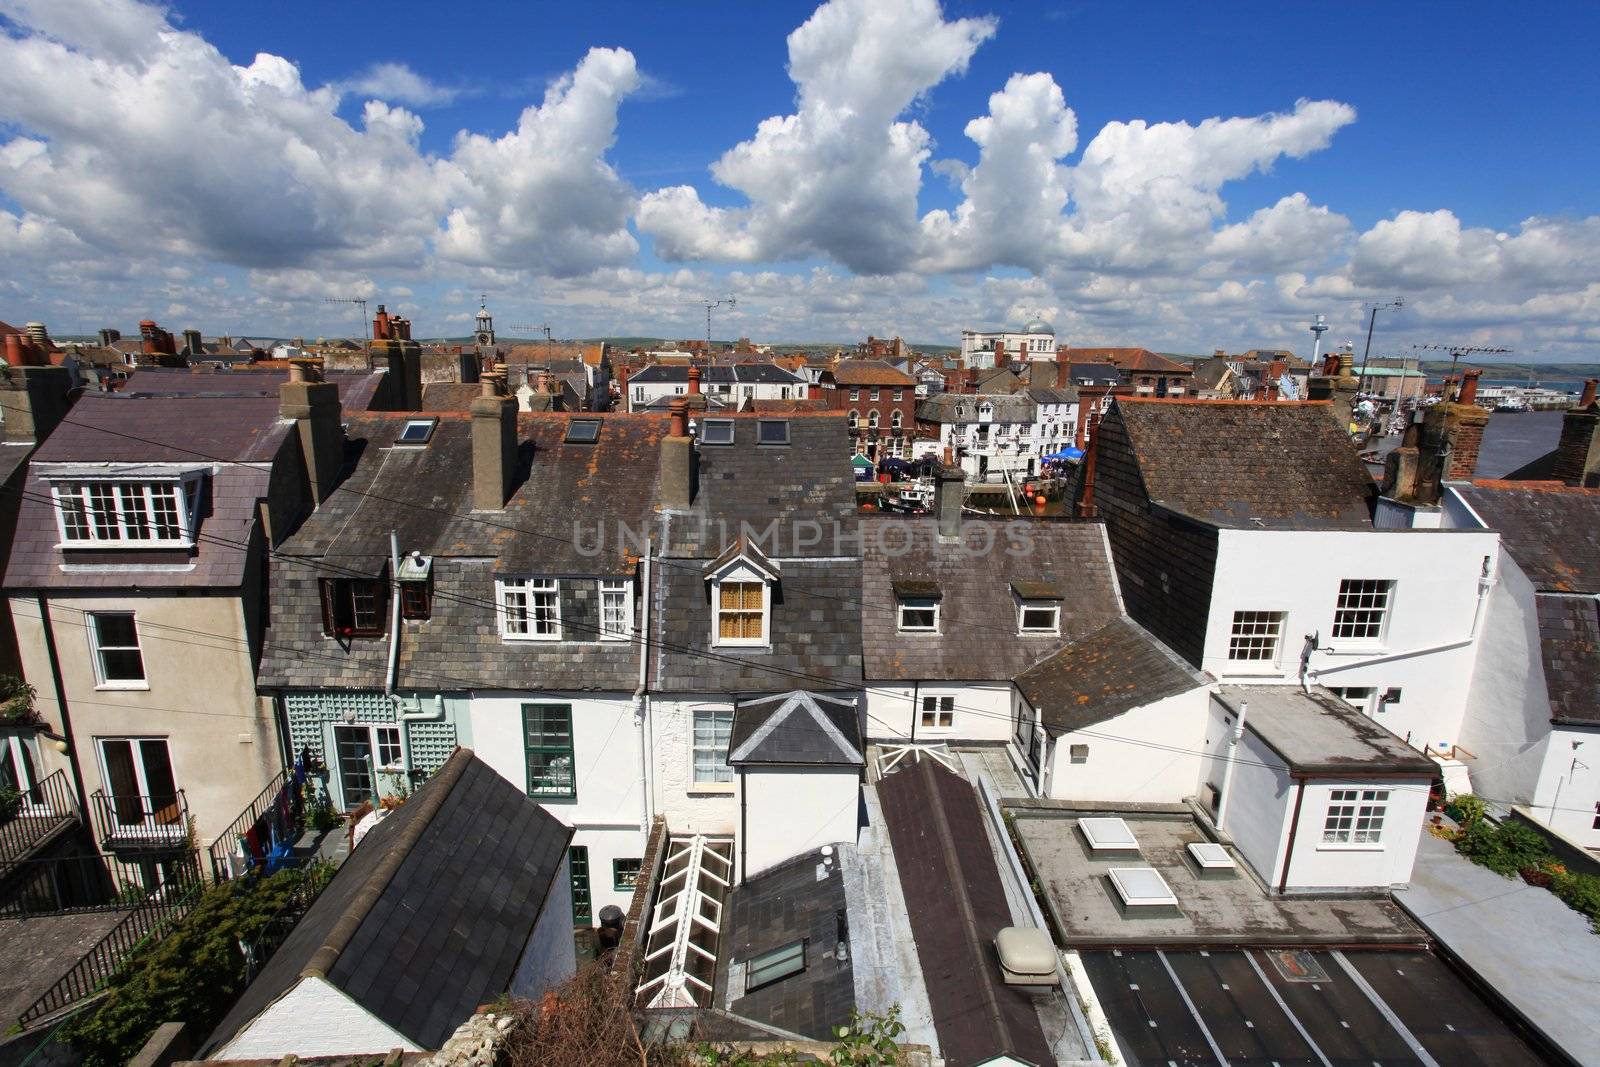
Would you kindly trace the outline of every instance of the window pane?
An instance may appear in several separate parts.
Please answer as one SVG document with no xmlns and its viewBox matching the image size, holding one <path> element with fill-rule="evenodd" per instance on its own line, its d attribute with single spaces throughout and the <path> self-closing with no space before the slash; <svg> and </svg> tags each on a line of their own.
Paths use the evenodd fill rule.
<svg viewBox="0 0 1600 1067">
<path fill-rule="evenodd" d="M 156 537 L 162 539 L 177 539 L 182 536 L 179 518 L 179 487 L 175 485 L 157 485 L 149 487 Z"/>
<path fill-rule="evenodd" d="M 94 622 L 97 643 L 101 648 L 116 647 L 137 647 L 138 643 L 134 615 L 126 613 L 99 613 L 91 616 Z"/>
<path fill-rule="evenodd" d="M 803 971 L 805 967 L 805 942 L 801 941 L 755 957 L 748 961 L 746 975 L 746 992 Z"/>
<path fill-rule="evenodd" d="M 142 540 L 149 538 L 149 523 L 146 513 L 145 496 L 143 487 L 135 484 L 122 484 L 117 487 L 125 531 L 128 538 Z"/>
<path fill-rule="evenodd" d="M 1284 615 L 1280 612 L 1238 611 L 1234 613 L 1229 649 L 1229 658 L 1233 660 L 1258 662 L 1275 660 L 1283 623 Z"/>
<path fill-rule="evenodd" d="M 1375 640 L 1380 639 L 1393 583 L 1386 580 L 1343 580 L 1340 585 L 1333 629 L 1334 639 L 1361 640 Z"/>
<path fill-rule="evenodd" d="M 59 497 L 65 535 L 68 540 L 88 540 L 90 536 L 81 486 L 74 485 L 60 489 Z"/>
<path fill-rule="evenodd" d="M 89 510 L 95 538 L 101 540 L 111 540 L 120 539 L 120 529 L 118 523 L 112 486 L 105 484 L 90 484 L 89 489 Z"/>
</svg>

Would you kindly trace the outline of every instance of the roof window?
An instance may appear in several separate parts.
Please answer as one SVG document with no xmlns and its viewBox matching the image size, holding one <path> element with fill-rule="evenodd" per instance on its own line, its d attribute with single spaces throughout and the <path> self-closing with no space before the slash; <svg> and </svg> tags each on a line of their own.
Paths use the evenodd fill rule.
<svg viewBox="0 0 1600 1067">
<path fill-rule="evenodd" d="M 573 419 L 568 422 L 564 443 L 574 443 L 591 444 L 597 442 L 601 426 L 601 419 Z"/>
<path fill-rule="evenodd" d="M 780 445 L 787 446 L 790 442 L 790 427 L 787 420 L 773 420 L 763 419 L 758 421 L 758 445 Z"/>
<path fill-rule="evenodd" d="M 407 420 L 399 435 L 395 439 L 395 444 L 413 446 L 422 446 L 428 443 L 437 425 L 438 420 L 432 418 Z"/>
<path fill-rule="evenodd" d="M 701 427 L 699 439 L 701 444 L 712 445 L 730 445 L 734 443 L 734 423 L 732 419 L 717 419 L 709 418 L 704 420 Z"/>
<path fill-rule="evenodd" d="M 804 971 L 806 966 L 805 952 L 806 941 L 802 939 L 751 958 L 747 963 L 745 989 L 747 993 Z"/>
</svg>

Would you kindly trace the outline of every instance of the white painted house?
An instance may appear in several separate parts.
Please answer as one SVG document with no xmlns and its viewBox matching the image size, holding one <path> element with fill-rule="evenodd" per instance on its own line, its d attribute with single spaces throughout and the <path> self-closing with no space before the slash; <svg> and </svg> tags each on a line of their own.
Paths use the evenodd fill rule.
<svg viewBox="0 0 1600 1067">
<path fill-rule="evenodd" d="M 963 330 L 961 340 L 961 355 L 966 368 L 989 368 L 997 365 L 996 353 L 1000 350 L 1031 361 L 1055 361 L 1057 353 L 1057 341 L 1054 327 L 1041 319 L 1035 319 L 1016 330 Z"/>
</svg>

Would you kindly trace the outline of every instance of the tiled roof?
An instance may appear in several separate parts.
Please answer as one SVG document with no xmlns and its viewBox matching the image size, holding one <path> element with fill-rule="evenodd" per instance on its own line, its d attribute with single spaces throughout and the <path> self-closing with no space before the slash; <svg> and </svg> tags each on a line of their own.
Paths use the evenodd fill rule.
<svg viewBox="0 0 1600 1067">
<path fill-rule="evenodd" d="M 1056 736 L 1096 725 L 1126 712 L 1204 685 L 1205 680 L 1147 632 L 1127 618 L 1119 618 L 1069 644 L 1015 678 L 1019 691 L 1040 714 L 1044 726 Z"/>
<path fill-rule="evenodd" d="M 964 524 L 966 542 L 950 545 L 939 543 L 930 524 L 887 515 L 862 519 L 863 563 L 861 597 L 863 663 L 868 680 L 934 680 L 1007 681 L 1065 643 L 1097 630 L 1120 613 L 1111 563 L 1101 525 L 1085 523 L 1020 523 L 975 519 Z M 1046 582 L 1063 592 L 1059 635 L 1017 634 L 1017 602 L 1010 583 L 1017 580 Z M 899 633 L 894 585 L 907 582 L 925 583 L 939 589 L 939 634 Z"/>
<path fill-rule="evenodd" d="M 991 396 L 998 396 L 1016 394 L 1024 388 L 1021 378 L 1008 368 L 998 367 L 979 371 L 976 383 L 976 393 Z"/>
<path fill-rule="evenodd" d="M 1110 363 L 1123 371 L 1183 376 L 1192 374 L 1192 367 L 1142 348 L 1067 348 L 1058 350 L 1058 359 L 1071 363 Z"/>
<path fill-rule="evenodd" d="M 438 382 L 424 384 L 422 388 L 422 410 L 426 412 L 464 412 L 468 410 L 473 399 L 481 395 L 481 386 L 477 383 Z"/>
<path fill-rule="evenodd" d="M 1336 423 L 1327 402 L 1247 402 L 1188 400 L 1152 400 L 1118 397 L 1109 416 L 1125 425 L 1150 502 L 1200 521 L 1227 528 L 1371 529 L 1369 502 L 1373 492 L 1372 480 L 1344 429 Z"/>
<path fill-rule="evenodd" d="M 272 567 L 271 621 L 260 670 L 261 686 L 284 688 L 383 686 L 387 640 L 357 639 L 345 646 L 323 634 L 319 579 L 348 567 L 377 576 L 389 554 L 389 531 L 396 531 L 402 551 L 433 556 L 433 616 L 403 625 L 397 679 L 399 686 L 432 689 L 528 687 L 585 690 L 629 689 L 636 685 L 640 650 L 635 642 L 599 640 L 598 578 L 633 578 L 637 569 L 638 545 L 623 538 L 624 529 L 645 537 L 655 520 L 660 447 L 667 420 L 648 416 L 605 415 L 594 445 L 564 444 L 567 416 L 522 414 L 517 419 L 523 469 L 503 512 L 473 512 L 470 419 L 443 414 L 426 449 L 392 447 L 408 413 L 350 417 L 345 480 L 282 547 L 283 557 Z M 505 642 L 500 636 L 494 606 L 496 577 L 559 577 L 564 641 Z"/>
<path fill-rule="evenodd" d="M 926 987 L 941 1055 L 949 1067 L 973 1067 L 1009 1054 L 1014 1061 L 1042 1065 L 1056 1062 L 1027 990 L 1001 982 L 991 946 L 1000 929 L 1014 924 L 976 795 L 968 783 L 930 758 L 882 778 L 877 787 L 911 924 L 917 959 Z"/>
<path fill-rule="evenodd" d="M 826 765 L 861 765 L 864 761 L 859 714 L 855 701 L 796 689 L 792 692 L 740 702 L 736 707 L 730 737 L 728 763 L 737 766 L 747 764 Z"/>
<path fill-rule="evenodd" d="M 1478 481 L 1469 486 L 1453 487 L 1484 522 L 1501 535 L 1502 543 L 1538 591 L 1600 593 L 1600 490 L 1569 487 L 1559 482 L 1514 482 Z"/>
<path fill-rule="evenodd" d="M 1600 604 L 1594 597 L 1541 594 L 1536 597 L 1542 661 L 1552 721 L 1561 724 L 1600 726 Z"/>
<path fill-rule="evenodd" d="M 882 360 L 847 359 L 841 361 L 832 371 L 835 382 L 844 386 L 883 386 L 898 387 L 915 386 L 915 379 Z"/>
<path fill-rule="evenodd" d="M 364 1009 L 424 1049 L 437 1049 L 475 1009 L 505 993 L 554 882 L 564 871 L 565 848 L 574 832 L 466 749 L 459 749 L 427 783 L 369 832 L 210 1037 L 206 1045 L 212 1050 L 231 1040 L 304 977 L 323 977 Z"/>
<path fill-rule="evenodd" d="M 279 397 L 282 385 L 288 380 L 288 371 L 279 369 L 222 371 L 173 368 L 138 368 L 131 372 L 125 384 L 114 397 Z M 361 411 L 367 408 L 385 377 L 384 372 L 345 372 L 335 371 L 325 374 L 325 380 L 337 385 L 341 403 L 347 411 Z"/>
</svg>

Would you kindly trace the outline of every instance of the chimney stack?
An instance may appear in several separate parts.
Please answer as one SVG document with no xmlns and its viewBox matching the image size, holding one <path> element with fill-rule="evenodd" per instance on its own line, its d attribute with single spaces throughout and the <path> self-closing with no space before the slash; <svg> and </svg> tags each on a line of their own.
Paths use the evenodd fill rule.
<svg viewBox="0 0 1600 1067">
<path fill-rule="evenodd" d="M 28 322 L 25 326 L 25 332 L 39 347 L 48 351 L 51 346 L 51 342 L 45 324 L 38 322 Z"/>
<path fill-rule="evenodd" d="M 939 542 L 957 542 L 961 538 L 962 509 L 965 493 L 965 472 L 961 467 L 948 463 L 939 466 L 935 474 L 935 509 Z"/>
<path fill-rule="evenodd" d="M 5 412 L 0 440 L 41 442 L 64 418 L 71 405 L 72 376 L 68 368 L 49 365 L 47 359 L 31 363 L 17 363 L 12 360 L 14 342 L 24 342 L 20 347 L 31 345 L 31 339 L 6 335 L 7 365 L 0 367 L 0 400 Z M 42 350 L 34 350 L 42 357 Z"/>
<path fill-rule="evenodd" d="M 101 328 L 98 333 L 100 347 L 105 348 L 110 348 L 113 343 L 121 339 L 121 335 L 119 330 L 112 328 Z"/>
<path fill-rule="evenodd" d="M 1081 519 L 1093 519 L 1099 514 L 1094 499 L 1095 482 L 1100 435 L 1099 431 L 1101 416 L 1098 410 L 1090 413 L 1087 427 L 1088 433 L 1087 453 L 1084 461 L 1076 510 L 1077 517 Z"/>
<path fill-rule="evenodd" d="M 320 362 L 313 359 L 290 360 L 289 380 L 280 387 L 280 416 L 296 422 L 302 454 L 314 502 L 319 505 L 333 492 L 344 460 L 344 438 L 341 419 L 342 411 L 336 385 L 322 381 Z"/>
<path fill-rule="evenodd" d="M 687 388 L 688 395 L 695 396 L 700 395 L 701 391 L 701 373 L 698 367 L 692 365 L 688 368 L 687 375 L 687 379 L 688 383 Z"/>
<path fill-rule="evenodd" d="M 483 376 L 480 382 L 482 394 L 470 403 L 472 447 L 473 508 L 480 511 L 502 511 L 509 496 L 517 462 L 516 402 L 504 394 L 504 374 L 491 373 Z"/>
<path fill-rule="evenodd" d="M 202 337 L 200 331 L 196 329 L 185 329 L 183 333 L 184 343 L 184 354 L 192 358 L 203 355 Z"/>
<path fill-rule="evenodd" d="M 1475 404 L 1481 369 L 1469 369 L 1463 373 L 1458 399 L 1459 403 L 1466 404 Z"/>
<path fill-rule="evenodd" d="M 1569 485 L 1585 487 L 1600 487 L 1600 405 L 1597 401 L 1597 379 L 1588 379 L 1578 405 L 1565 413 L 1552 476 Z"/>
<path fill-rule="evenodd" d="M 667 509 L 684 510 L 692 505 L 697 486 L 698 472 L 698 455 L 688 429 L 688 401 L 684 396 L 671 399 L 669 406 L 670 414 L 669 434 L 661 441 L 660 497 L 662 506 Z"/>
</svg>

